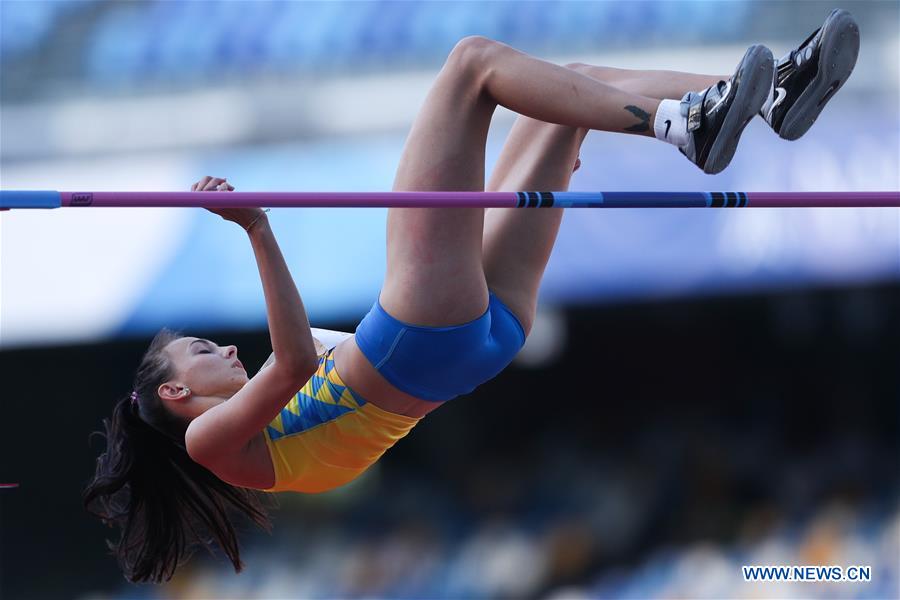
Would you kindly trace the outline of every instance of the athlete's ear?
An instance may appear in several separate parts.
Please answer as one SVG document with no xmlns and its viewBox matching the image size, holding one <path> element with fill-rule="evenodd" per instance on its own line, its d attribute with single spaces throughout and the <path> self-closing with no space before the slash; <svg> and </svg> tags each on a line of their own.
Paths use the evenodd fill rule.
<svg viewBox="0 0 900 600">
<path fill-rule="evenodd" d="M 184 401 L 190 398 L 190 390 L 185 386 L 173 381 L 163 383 L 159 386 L 157 392 L 162 400 L 171 401 Z"/>
</svg>

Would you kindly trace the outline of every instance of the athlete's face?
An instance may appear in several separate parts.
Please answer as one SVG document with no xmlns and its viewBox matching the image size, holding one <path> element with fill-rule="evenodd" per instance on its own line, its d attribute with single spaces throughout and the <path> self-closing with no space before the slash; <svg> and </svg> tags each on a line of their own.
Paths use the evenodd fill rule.
<svg viewBox="0 0 900 600">
<path fill-rule="evenodd" d="M 158 392 L 169 408 L 178 414 L 190 418 L 198 416 L 210 408 L 229 399 L 248 382 L 247 373 L 242 364 L 238 359 L 236 346 L 221 347 L 209 340 L 192 337 L 184 337 L 171 342 L 166 348 L 174 370 L 174 377 L 160 386 Z"/>
</svg>

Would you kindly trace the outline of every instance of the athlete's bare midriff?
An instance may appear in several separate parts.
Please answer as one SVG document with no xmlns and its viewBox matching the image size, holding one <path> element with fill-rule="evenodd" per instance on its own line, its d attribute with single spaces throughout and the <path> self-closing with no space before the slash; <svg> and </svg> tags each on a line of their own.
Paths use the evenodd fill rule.
<svg viewBox="0 0 900 600">
<path fill-rule="evenodd" d="M 401 391 L 383 377 L 372 365 L 361 351 L 355 341 L 355 336 L 351 336 L 337 345 L 334 350 L 335 369 L 343 382 L 367 401 L 384 410 L 397 414 L 415 418 L 420 418 L 440 406 L 441 402 L 428 401 Z"/>
</svg>

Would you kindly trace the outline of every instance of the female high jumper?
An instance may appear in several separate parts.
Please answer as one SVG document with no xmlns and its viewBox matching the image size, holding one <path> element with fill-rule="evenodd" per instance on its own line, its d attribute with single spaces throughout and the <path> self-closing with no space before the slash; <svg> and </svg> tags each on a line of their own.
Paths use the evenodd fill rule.
<svg viewBox="0 0 900 600">
<path fill-rule="evenodd" d="M 122 527 L 121 541 L 109 544 L 130 582 L 167 580 L 198 545 L 211 551 L 215 539 L 238 571 L 243 567 L 230 513 L 236 510 L 267 530 L 271 526 L 257 492 L 323 492 L 353 481 L 433 409 L 493 378 L 507 366 L 525 343 L 535 316 L 539 286 L 559 228 L 563 209 L 393 208 L 387 212 L 387 269 L 380 294 L 353 334 L 311 329 L 300 297 L 263 211 L 257 208 L 208 209 L 247 230 L 264 290 L 273 355 L 251 379 L 238 357 L 237 348 L 163 330 L 154 338 L 137 371 L 132 393 L 119 401 L 104 424 L 107 449 L 97 460 L 96 473 L 83 492 L 84 506 L 108 525 Z M 632 133 L 670 142 L 706 173 L 717 173 L 729 164 L 743 129 L 759 113 L 780 137 L 793 140 L 803 135 L 854 68 L 859 44 L 858 27 L 848 12 L 837 10 L 804 42 L 776 62 L 765 46 L 751 45 L 730 78 L 665 71 L 634 71 L 578 64 L 555 66 L 483 37 L 466 37 L 453 48 L 432 87 L 406 141 L 393 187 L 394 191 L 566 190 L 581 146 L 588 130 Z M 484 182 L 485 143 L 492 114 L 499 104 L 519 113 L 487 186 Z M 225 180 L 206 176 L 190 188 L 197 191 L 234 190 Z"/>
</svg>

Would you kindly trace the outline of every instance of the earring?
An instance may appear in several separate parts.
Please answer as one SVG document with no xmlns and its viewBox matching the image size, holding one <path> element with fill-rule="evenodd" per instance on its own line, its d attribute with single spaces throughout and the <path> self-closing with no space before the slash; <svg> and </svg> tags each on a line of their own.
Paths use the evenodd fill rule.
<svg viewBox="0 0 900 600">
<path fill-rule="evenodd" d="M 190 389 L 186 387 L 183 391 L 183 393 L 188 394 L 190 394 Z"/>
</svg>

